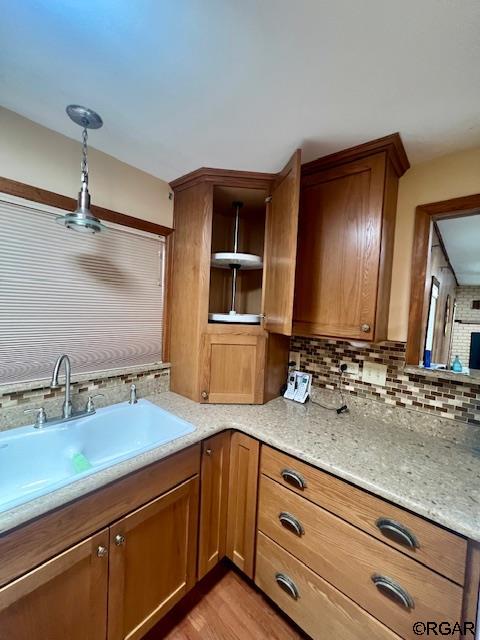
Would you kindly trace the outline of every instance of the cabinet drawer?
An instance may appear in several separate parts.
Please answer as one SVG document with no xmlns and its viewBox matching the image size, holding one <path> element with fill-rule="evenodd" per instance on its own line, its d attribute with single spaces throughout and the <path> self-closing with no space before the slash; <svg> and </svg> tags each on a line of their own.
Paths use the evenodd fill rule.
<svg viewBox="0 0 480 640">
<path fill-rule="evenodd" d="M 262 446 L 261 471 L 278 482 L 315 503 L 343 518 L 352 524 L 460 584 L 464 583 L 467 546 L 467 541 L 463 538 L 370 494 L 326 473 L 267 446 Z"/>
<path fill-rule="evenodd" d="M 256 570 L 255 581 L 259 588 L 271 598 L 294 621 L 315 640 L 328 640 L 339 637 L 343 640 L 399 640 L 398 636 L 348 598 L 259 531 L 257 542 Z"/>
<path fill-rule="evenodd" d="M 462 588 L 419 564 L 403 554 L 350 525 L 341 519 L 297 495 L 266 476 L 261 475 L 258 529 L 277 543 L 401 636 L 406 639 L 415 638 L 412 628 L 414 622 L 420 620 L 448 621 L 453 624 L 461 618 Z"/>
</svg>

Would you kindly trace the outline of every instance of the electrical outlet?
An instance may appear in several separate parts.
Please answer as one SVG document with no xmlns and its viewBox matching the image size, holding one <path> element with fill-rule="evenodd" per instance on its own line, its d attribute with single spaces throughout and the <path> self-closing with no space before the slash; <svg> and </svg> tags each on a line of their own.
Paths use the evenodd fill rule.
<svg viewBox="0 0 480 640">
<path fill-rule="evenodd" d="M 378 363 L 365 361 L 363 367 L 362 378 L 363 382 L 369 383 L 376 386 L 386 386 L 387 366 Z"/>
<path fill-rule="evenodd" d="M 351 362 L 342 361 L 341 360 L 340 365 L 344 364 L 347 365 L 347 369 L 344 373 L 353 377 L 359 377 L 359 365 L 360 364 Z"/>
<path fill-rule="evenodd" d="M 290 351 L 289 354 L 289 362 L 295 362 L 295 370 L 300 370 L 300 352 L 296 352 Z"/>
</svg>

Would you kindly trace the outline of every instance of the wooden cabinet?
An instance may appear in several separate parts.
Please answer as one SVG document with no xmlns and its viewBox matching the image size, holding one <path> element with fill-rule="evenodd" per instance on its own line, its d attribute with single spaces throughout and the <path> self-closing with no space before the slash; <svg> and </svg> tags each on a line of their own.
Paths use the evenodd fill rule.
<svg viewBox="0 0 480 640">
<path fill-rule="evenodd" d="M 415 620 L 444 620 L 452 624 L 461 618 L 463 589 L 395 549 L 357 529 L 347 522 L 317 506 L 267 477 L 262 475 L 260 484 L 259 519 L 259 529 L 266 535 L 355 602 L 404 638 L 413 639 L 415 635 L 412 629 Z"/>
<path fill-rule="evenodd" d="M 256 518 L 259 454 L 259 442 L 239 432 L 233 432 L 231 440 L 227 535 L 227 557 L 249 577 L 253 579 L 256 527 Z"/>
<path fill-rule="evenodd" d="M 201 402 L 220 403 L 230 403 L 259 404 L 263 402 L 263 386 L 265 363 L 266 336 L 260 327 L 246 328 L 225 327 L 221 325 L 212 325 L 210 332 L 204 335 L 203 346 L 201 397 Z"/>
<path fill-rule="evenodd" d="M 263 291 L 263 312 L 265 317 L 264 326 L 270 332 L 289 336 L 292 332 L 293 306 L 295 279 L 299 203 L 301 158 L 300 151 L 297 150 L 285 167 L 275 179 L 271 191 L 271 200 L 267 208 L 264 261 L 265 265 Z"/>
<path fill-rule="evenodd" d="M 467 543 L 466 539 L 388 502 L 353 486 L 344 481 L 272 448 L 264 445 L 261 452 L 261 472 L 292 491 L 342 518 L 362 530 L 459 584 L 464 584 L 467 552 Z"/>
<path fill-rule="evenodd" d="M 1 536 L 2 563 L 0 567 L 0 584 L 11 580 L 0 589 L 0 640 L 133 640 L 141 638 L 196 582 L 200 443 L 137 471 Z M 59 545 L 70 546 L 59 554 Z"/>
<path fill-rule="evenodd" d="M 294 312 L 294 333 L 301 335 L 314 335 L 378 341 L 387 338 L 387 330 L 398 179 L 409 166 L 399 135 L 395 134 L 370 143 L 311 162 L 302 167 L 302 176 Z"/>
<path fill-rule="evenodd" d="M 279 394 L 287 374 L 289 342 L 292 326 L 300 179 L 300 152 L 296 151 L 280 174 L 272 174 L 201 169 L 173 182 L 172 187 L 175 193 L 173 246 L 171 254 L 171 295 L 170 336 L 171 390 L 197 401 L 216 403 L 261 403 Z M 211 253 L 230 251 L 235 220 L 233 202 L 242 201 L 238 251 L 259 255 L 263 262 L 263 270 L 239 271 L 235 286 L 230 269 L 211 268 Z M 233 288 L 236 292 L 236 314 L 254 314 L 258 320 L 258 324 L 218 323 L 212 314 L 223 314 L 231 318 L 231 300 Z"/>
<path fill-rule="evenodd" d="M 398 636 L 334 587 L 266 536 L 259 531 L 258 538 L 257 561 L 255 580 L 260 589 L 276 602 L 281 609 L 315 640 L 327 640 L 339 638 L 343 640 L 401 640 Z"/>
<path fill-rule="evenodd" d="M 179 486 L 115 523 L 110 528 L 109 605 L 108 640 L 135 640 L 141 638 L 196 582 L 196 551 L 198 500 L 198 478 L 194 477 Z"/>
<path fill-rule="evenodd" d="M 198 579 L 206 575 L 226 554 L 226 538 L 229 474 L 230 443 L 231 435 L 229 431 L 215 435 L 202 443 L 201 486 L 199 528 L 198 571 Z"/>
<path fill-rule="evenodd" d="M 477 544 L 335 477 L 268 446 L 262 444 L 259 482 L 258 531 L 255 581 L 280 607 L 314 638 L 344 637 L 349 638 L 401 638 L 412 640 L 415 636 L 413 625 L 417 620 L 429 620 L 437 624 L 452 625 L 452 637 L 459 638 L 459 621 L 473 621 L 476 615 L 480 574 L 480 552 Z"/>
<path fill-rule="evenodd" d="M 107 612 L 108 549 L 108 530 L 105 529 L 41 565 L 37 568 L 0 589 L 0 640 L 104 640 L 106 636 Z"/>
</svg>

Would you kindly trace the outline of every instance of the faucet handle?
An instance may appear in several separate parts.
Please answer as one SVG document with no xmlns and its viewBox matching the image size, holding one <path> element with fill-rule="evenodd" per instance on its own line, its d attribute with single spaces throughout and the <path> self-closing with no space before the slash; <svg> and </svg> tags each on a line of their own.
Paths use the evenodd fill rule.
<svg viewBox="0 0 480 640">
<path fill-rule="evenodd" d="M 25 409 L 24 414 L 33 413 L 37 413 L 34 425 L 35 428 L 42 428 L 47 421 L 47 416 L 44 407 L 38 408 Z"/>
<path fill-rule="evenodd" d="M 138 402 L 136 385 L 135 384 L 131 384 L 130 391 L 129 403 L 131 404 L 135 404 Z"/>
<path fill-rule="evenodd" d="M 104 397 L 104 394 L 100 393 L 99 394 L 89 395 L 88 398 L 86 405 L 86 411 L 87 413 L 91 413 L 95 412 L 95 407 L 94 402 L 95 398 L 102 397 Z"/>
</svg>

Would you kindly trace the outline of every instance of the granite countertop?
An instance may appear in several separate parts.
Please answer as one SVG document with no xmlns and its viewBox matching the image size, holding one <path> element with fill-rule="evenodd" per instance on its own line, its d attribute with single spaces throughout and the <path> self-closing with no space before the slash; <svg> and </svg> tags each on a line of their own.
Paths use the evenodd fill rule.
<svg viewBox="0 0 480 640">
<path fill-rule="evenodd" d="M 350 413 L 340 415 L 312 403 L 305 406 L 278 397 L 264 406 L 241 405 L 200 405 L 169 391 L 147 398 L 152 402 L 194 424 L 197 431 L 165 445 L 77 481 L 68 486 L 0 514 L 0 533 L 4 532 L 144 466 L 165 457 L 227 428 L 238 429 L 303 460 L 476 541 L 480 541 L 480 428 L 401 408 L 389 408 L 385 404 L 368 400 L 349 399 Z"/>
</svg>

